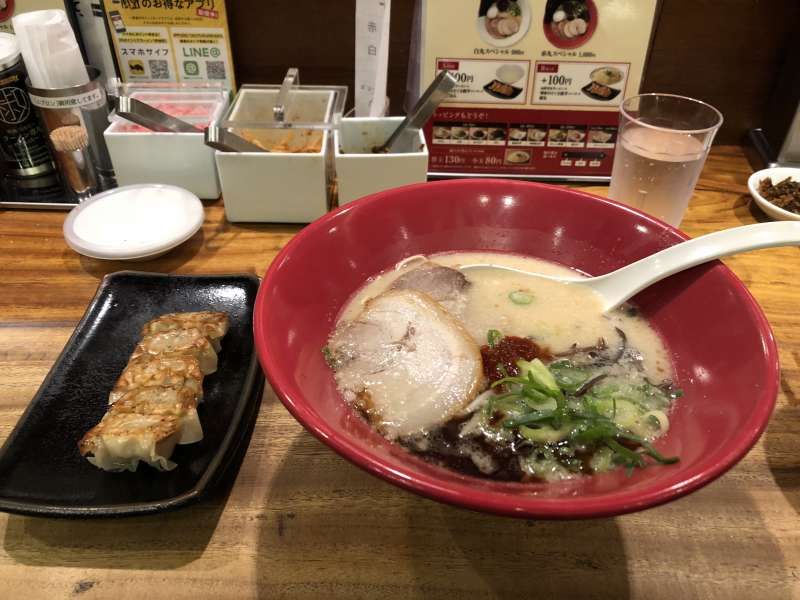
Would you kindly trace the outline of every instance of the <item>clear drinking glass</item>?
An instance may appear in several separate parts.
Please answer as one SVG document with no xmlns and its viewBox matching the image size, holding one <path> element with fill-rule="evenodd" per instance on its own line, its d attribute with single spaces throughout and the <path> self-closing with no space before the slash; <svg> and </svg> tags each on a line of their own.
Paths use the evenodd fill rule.
<svg viewBox="0 0 800 600">
<path fill-rule="evenodd" d="M 641 210 L 676 227 L 680 224 L 716 133 L 723 121 L 722 114 L 709 104 L 690 98 L 671 94 L 644 94 L 626 99 L 621 106 L 619 128 L 609 192 L 610 198 Z"/>
</svg>

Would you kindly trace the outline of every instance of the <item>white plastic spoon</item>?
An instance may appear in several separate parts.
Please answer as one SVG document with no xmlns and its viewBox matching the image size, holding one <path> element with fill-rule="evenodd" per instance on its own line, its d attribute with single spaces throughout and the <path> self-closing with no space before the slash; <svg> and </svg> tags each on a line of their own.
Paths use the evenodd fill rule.
<svg viewBox="0 0 800 600">
<path fill-rule="evenodd" d="M 601 296 L 604 313 L 613 310 L 648 286 L 685 269 L 719 258 L 746 251 L 779 246 L 800 245 L 800 222 L 773 222 L 775 223 L 756 224 L 733 228 L 709 234 L 675 245 L 607 274 L 589 278 L 573 278 L 539 274 L 507 266 L 487 263 L 462 265 L 458 268 L 462 270 L 485 268 L 505 270 L 564 283 L 585 286 Z"/>
</svg>

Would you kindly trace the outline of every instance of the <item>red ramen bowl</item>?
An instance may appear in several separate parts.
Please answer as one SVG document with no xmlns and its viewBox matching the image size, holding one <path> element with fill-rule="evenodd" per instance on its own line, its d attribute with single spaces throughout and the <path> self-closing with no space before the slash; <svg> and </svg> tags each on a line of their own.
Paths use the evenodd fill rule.
<svg viewBox="0 0 800 600">
<path fill-rule="evenodd" d="M 630 476 L 621 470 L 554 483 L 509 483 L 474 478 L 428 463 L 383 438 L 342 401 L 321 351 L 341 309 L 366 280 L 411 255 L 476 250 L 508 252 L 549 260 L 596 276 L 608 272 L 686 239 L 681 232 L 640 212 L 605 199 L 577 191 L 538 184 L 498 180 L 456 180 L 398 188 L 366 197 L 326 215 L 297 234 L 270 265 L 257 297 L 254 330 L 259 357 L 270 382 L 287 409 L 314 435 L 348 460 L 391 483 L 437 500 L 487 512 L 524 517 L 573 518 L 615 515 L 658 505 L 696 490 L 727 471 L 750 450 L 766 426 L 776 399 L 779 370 L 775 341 L 763 312 L 738 278 L 720 262 L 709 263 L 678 274 L 644 290 L 633 301 L 665 341 L 676 369 L 677 384 L 685 393 L 672 410 L 670 431 L 655 445 L 666 455 L 679 455 L 680 463 L 635 470 Z"/>
</svg>

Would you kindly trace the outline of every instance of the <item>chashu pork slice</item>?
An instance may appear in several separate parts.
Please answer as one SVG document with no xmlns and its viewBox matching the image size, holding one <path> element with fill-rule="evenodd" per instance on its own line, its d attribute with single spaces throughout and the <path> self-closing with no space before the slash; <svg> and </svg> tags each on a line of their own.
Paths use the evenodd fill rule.
<svg viewBox="0 0 800 600">
<path fill-rule="evenodd" d="M 389 289 L 408 289 L 423 292 L 439 303 L 454 316 L 458 317 L 462 315 L 467 302 L 466 293 L 470 283 L 463 273 L 457 269 L 440 265 L 431 261 L 427 261 L 409 270 L 394 281 Z"/>
<path fill-rule="evenodd" d="M 363 311 L 355 320 L 340 324 L 329 340 L 330 356 L 337 383 L 346 399 L 364 412 L 381 433 L 390 438 L 418 433 L 444 423 L 457 414 L 473 400 L 483 385 L 482 363 L 479 348 L 472 338 L 454 318 L 426 294 L 411 290 L 390 290 L 366 302 Z"/>
</svg>

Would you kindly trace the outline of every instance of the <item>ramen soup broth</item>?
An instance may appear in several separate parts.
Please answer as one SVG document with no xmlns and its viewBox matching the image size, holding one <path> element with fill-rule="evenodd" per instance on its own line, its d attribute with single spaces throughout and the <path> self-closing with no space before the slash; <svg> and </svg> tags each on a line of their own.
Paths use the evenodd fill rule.
<svg viewBox="0 0 800 600">
<path fill-rule="evenodd" d="M 671 378 L 672 370 L 665 346 L 658 335 L 643 318 L 616 311 L 610 315 L 603 315 L 599 296 L 588 289 L 506 271 L 487 269 L 473 269 L 465 272 L 471 284 L 467 290 L 466 309 L 458 318 L 479 345 L 485 344 L 487 331 L 494 329 L 508 335 L 532 338 L 555 353 L 565 352 L 574 344 L 580 347 L 594 346 L 601 337 L 613 345 L 618 337 L 615 328 L 623 329 L 630 345 L 642 353 L 645 370 L 651 379 L 659 381 Z M 458 252 L 427 257 L 438 264 L 453 267 L 470 264 L 496 264 L 548 275 L 574 277 L 579 273 L 568 268 L 543 260 L 501 253 Z M 412 261 L 397 269 L 391 270 L 369 281 L 348 303 L 340 316 L 340 320 L 351 320 L 358 316 L 365 301 L 385 291 L 395 279 L 420 263 Z M 520 291 L 533 297 L 531 304 L 516 304 L 509 299 L 509 293 Z"/>
<path fill-rule="evenodd" d="M 582 373 L 584 384 L 555 392 L 571 408 L 565 423 L 528 423 L 529 428 L 510 423 L 521 415 L 492 407 L 510 402 L 501 392 L 509 391 L 518 395 L 511 399 L 527 411 L 555 411 L 557 402 L 526 407 L 518 384 L 505 384 L 500 389 L 488 387 L 460 413 L 412 435 L 388 436 L 427 460 L 468 474 L 504 480 L 554 480 L 605 471 L 621 465 L 645 467 L 644 454 L 665 465 L 678 459 L 662 457 L 649 443 L 668 431 L 671 403 L 680 394 L 671 387 L 673 370 L 666 347 L 659 336 L 637 312 L 626 307 L 604 315 L 599 297 L 587 288 L 498 269 L 484 268 L 463 271 L 469 283 L 464 289 L 464 301 L 447 309 L 482 349 L 484 373 L 491 378 L 487 357 L 498 345 L 487 344 L 488 331 L 509 341 L 520 340 L 541 350 L 546 379 L 552 375 L 569 378 Z M 547 275 L 574 277 L 579 273 L 551 262 L 509 254 L 486 252 L 459 252 L 426 257 L 439 265 L 454 268 L 470 264 L 495 264 Z M 402 261 L 397 267 L 369 280 L 348 302 L 338 319 L 337 330 L 358 318 L 368 301 L 389 290 L 395 280 L 424 263 L 425 256 Z M 612 433 L 587 442 L 574 433 L 581 427 L 610 428 Z M 584 413 L 595 415 L 582 422 Z M 535 413 L 527 412 L 521 416 L 529 418 Z"/>
</svg>

